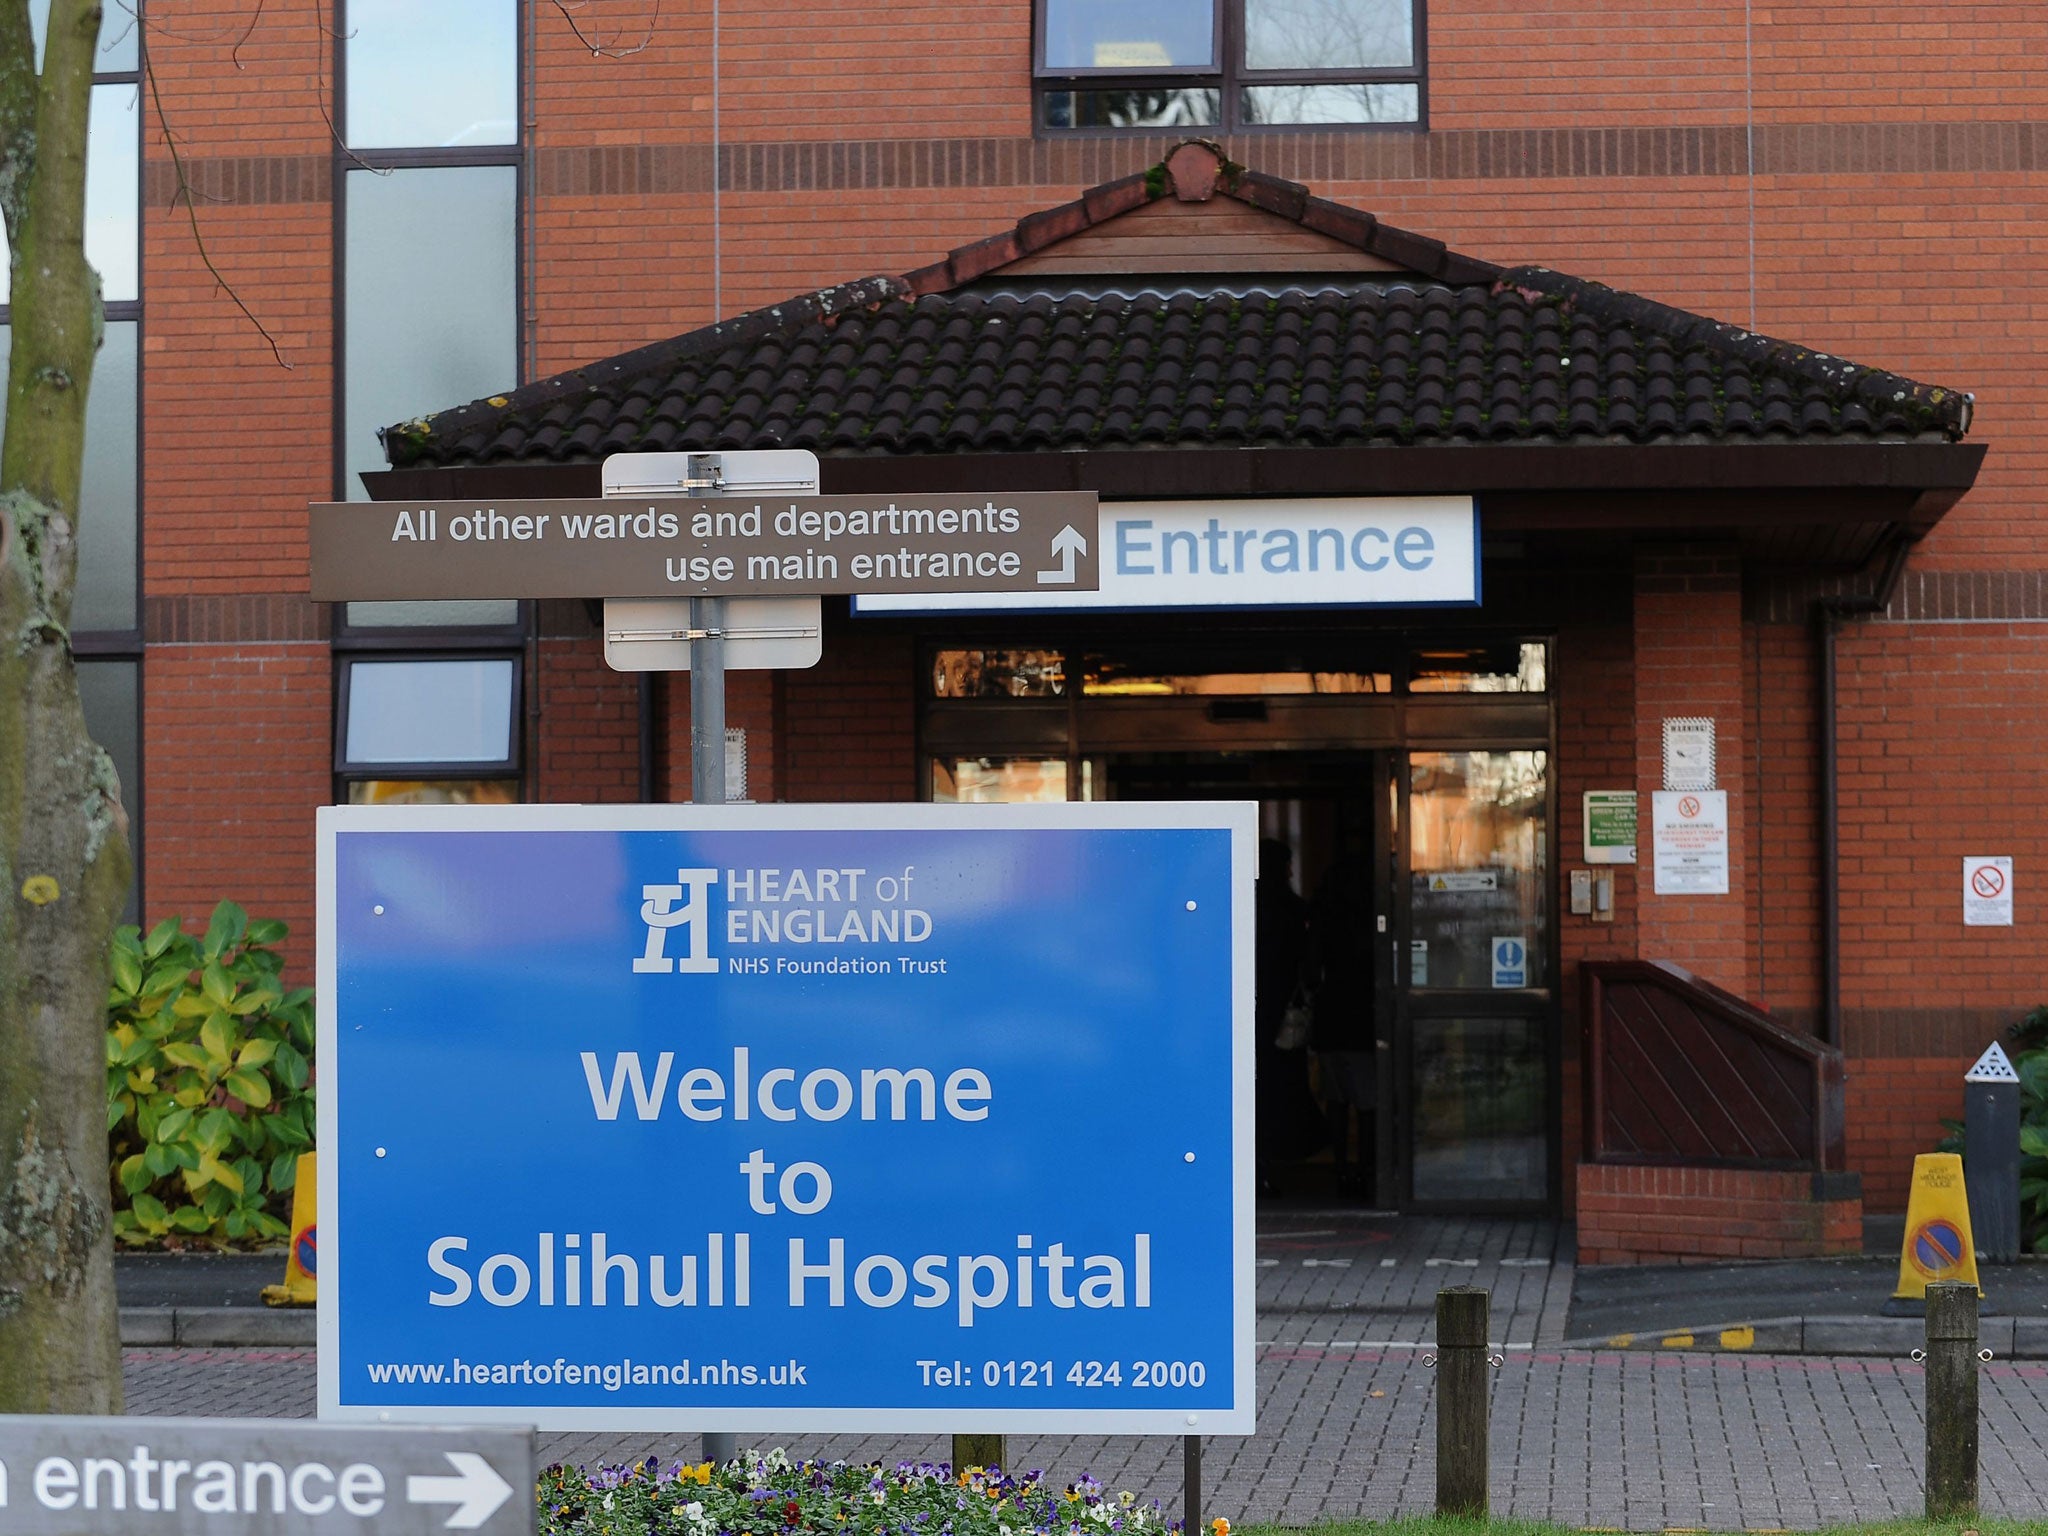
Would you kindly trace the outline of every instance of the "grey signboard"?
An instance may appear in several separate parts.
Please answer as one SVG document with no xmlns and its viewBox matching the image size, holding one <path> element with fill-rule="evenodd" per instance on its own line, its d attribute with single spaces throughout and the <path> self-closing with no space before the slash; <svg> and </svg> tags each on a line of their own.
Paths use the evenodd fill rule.
<svg viewBox="0 0 2048 1536">
<path fill-rule="evenodd" d="M 324 601 L 465 598 L 759 596 L 971 592 L 1094 591 L 1099 585 L 1095 493 L 962 492 L 954 495 L 646 497 L 608 499 L 314 504 L 308 509 L 313 599 Z"/>
<path fill-rule="evenodd" d="M 484 1536 L 530 1536 L 536 1527 L 533 1438 L 528 1429 L 346 1426 L 304 1421 L 179 1418 L 23 1417 L 0 1417 L 0 1529 L 8 1536 L 181 1536 L 422 1536 L 446 1532 L 477 1532 Z"/>
</svg>

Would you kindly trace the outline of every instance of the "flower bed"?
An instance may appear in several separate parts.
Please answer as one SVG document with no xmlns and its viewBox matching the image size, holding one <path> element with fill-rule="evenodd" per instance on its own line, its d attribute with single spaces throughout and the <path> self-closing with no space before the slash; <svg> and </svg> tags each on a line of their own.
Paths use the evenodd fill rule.
<svg viewBox="0 0 2048 1536">
<path fill-rule="evenodd" d="M 539 1478 L 540 1536 L 800 1536 L 800 1532 L 853 1536 L 1148 1536 L 1172 1536 L 1182 1525 L 1131 1494 L 1105 1495 L 1100 1484 L 1087 1476 L 1065 1487 L 1046 1484 L 1040 1471 L 1013 1476 L 994 1467 L 955 1471 L 947 1464 L 901 1462 L 892 1468 L 813 1461 L 792 1462 L 779 1448 L 762 1454 L 749 1451 L 725 1465 L 645 1462 L 589 1470 L 550 1465 Z M 1228 1521 L 1212 1521 L 1212 1536 L 1228 1536 Z"/>
</svg>

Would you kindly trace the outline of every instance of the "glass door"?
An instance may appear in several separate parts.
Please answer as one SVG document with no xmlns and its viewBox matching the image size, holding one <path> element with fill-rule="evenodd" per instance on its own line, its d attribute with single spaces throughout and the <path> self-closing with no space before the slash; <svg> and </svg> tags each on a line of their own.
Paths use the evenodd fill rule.
<svg viewBox="0 0 2048 1536">
<path fill-rule="evenodd" d="M 1419 1209 L 1522 1210 L 1548 1207 L 1554 1195 L 1554 994 L 1551 964 L 1548 849 L 1551 802 L 1547 753 L 1531 749 L 1409 753 L 1403 797 L 1406 863 L 1400 882 L 1405 894 L 1397 969 L 1403 980 L 1396 1006 L 1396 1070 L 1402 1089 L 1395 1111 L 1406 1206 Z"/>
</svg>

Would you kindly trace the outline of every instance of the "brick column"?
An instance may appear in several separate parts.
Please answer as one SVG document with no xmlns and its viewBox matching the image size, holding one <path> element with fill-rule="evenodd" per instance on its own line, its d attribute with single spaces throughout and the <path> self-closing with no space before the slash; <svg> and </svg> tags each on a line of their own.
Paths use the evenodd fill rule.
<svg viewBox="0 0 2048 1536">
<path fill-rule="evenodd" d="M 1643 959 L 1671 961 L 1739 995 L 1752 996 L 1754 984 L 1754 895 L 1748 888 L 1744 831 L 1748 809 L 1740 565 L 1736 548 L 1726 544 L 1675 544 L 1639 546 L 1635 564 L 1634 673 L 1638 779 L 1641 815 L 1638 952 Z M 1655 891 L 1652 794 L 1663 786 L 1662 723 L 1667 717 L 1710 717 L 1716 722 L 1718 785 L 1727 792 L 1730 829 L 1730 894 L 1659 896 Z"/>
</svg>

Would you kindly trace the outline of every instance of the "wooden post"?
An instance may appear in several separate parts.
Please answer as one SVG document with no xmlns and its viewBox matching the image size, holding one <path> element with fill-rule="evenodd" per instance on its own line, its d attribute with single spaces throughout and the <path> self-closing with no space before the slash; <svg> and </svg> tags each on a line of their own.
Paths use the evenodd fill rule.
<svg viewBox="0 0 2048 1536">
<path fill-rule="evenodd" d="M 1975 1516 L 1978 1503 L 1979 1461 L 1978 1296 L 1975 1286 L 1965 1282 L 1932 1282 L 1926 1288 L 1925 1354 L 1926 1408 L 1926 1462 L 1925 1505 L 1928 1520 Z"/>
<path fill-rule="evenodd" d="M 1008 1471 L 1005 1437 L 1001 1435 L 970 1435 L 952 1436 L 952 1463 L 956 1474 L 970 1467 L 1000 1467 Z"/>
<path fill-rule="evenodd" d="M 1437 1515 L 1484 1519 L 1488 1510 L 1489 1400 L 1487 1335 L 1489 1316 L 1489 1292 L 1479 1287 L 1452 1287 L 1437 1292 L 1437 1484 L 1436 1509 Z"/>
</svg>

